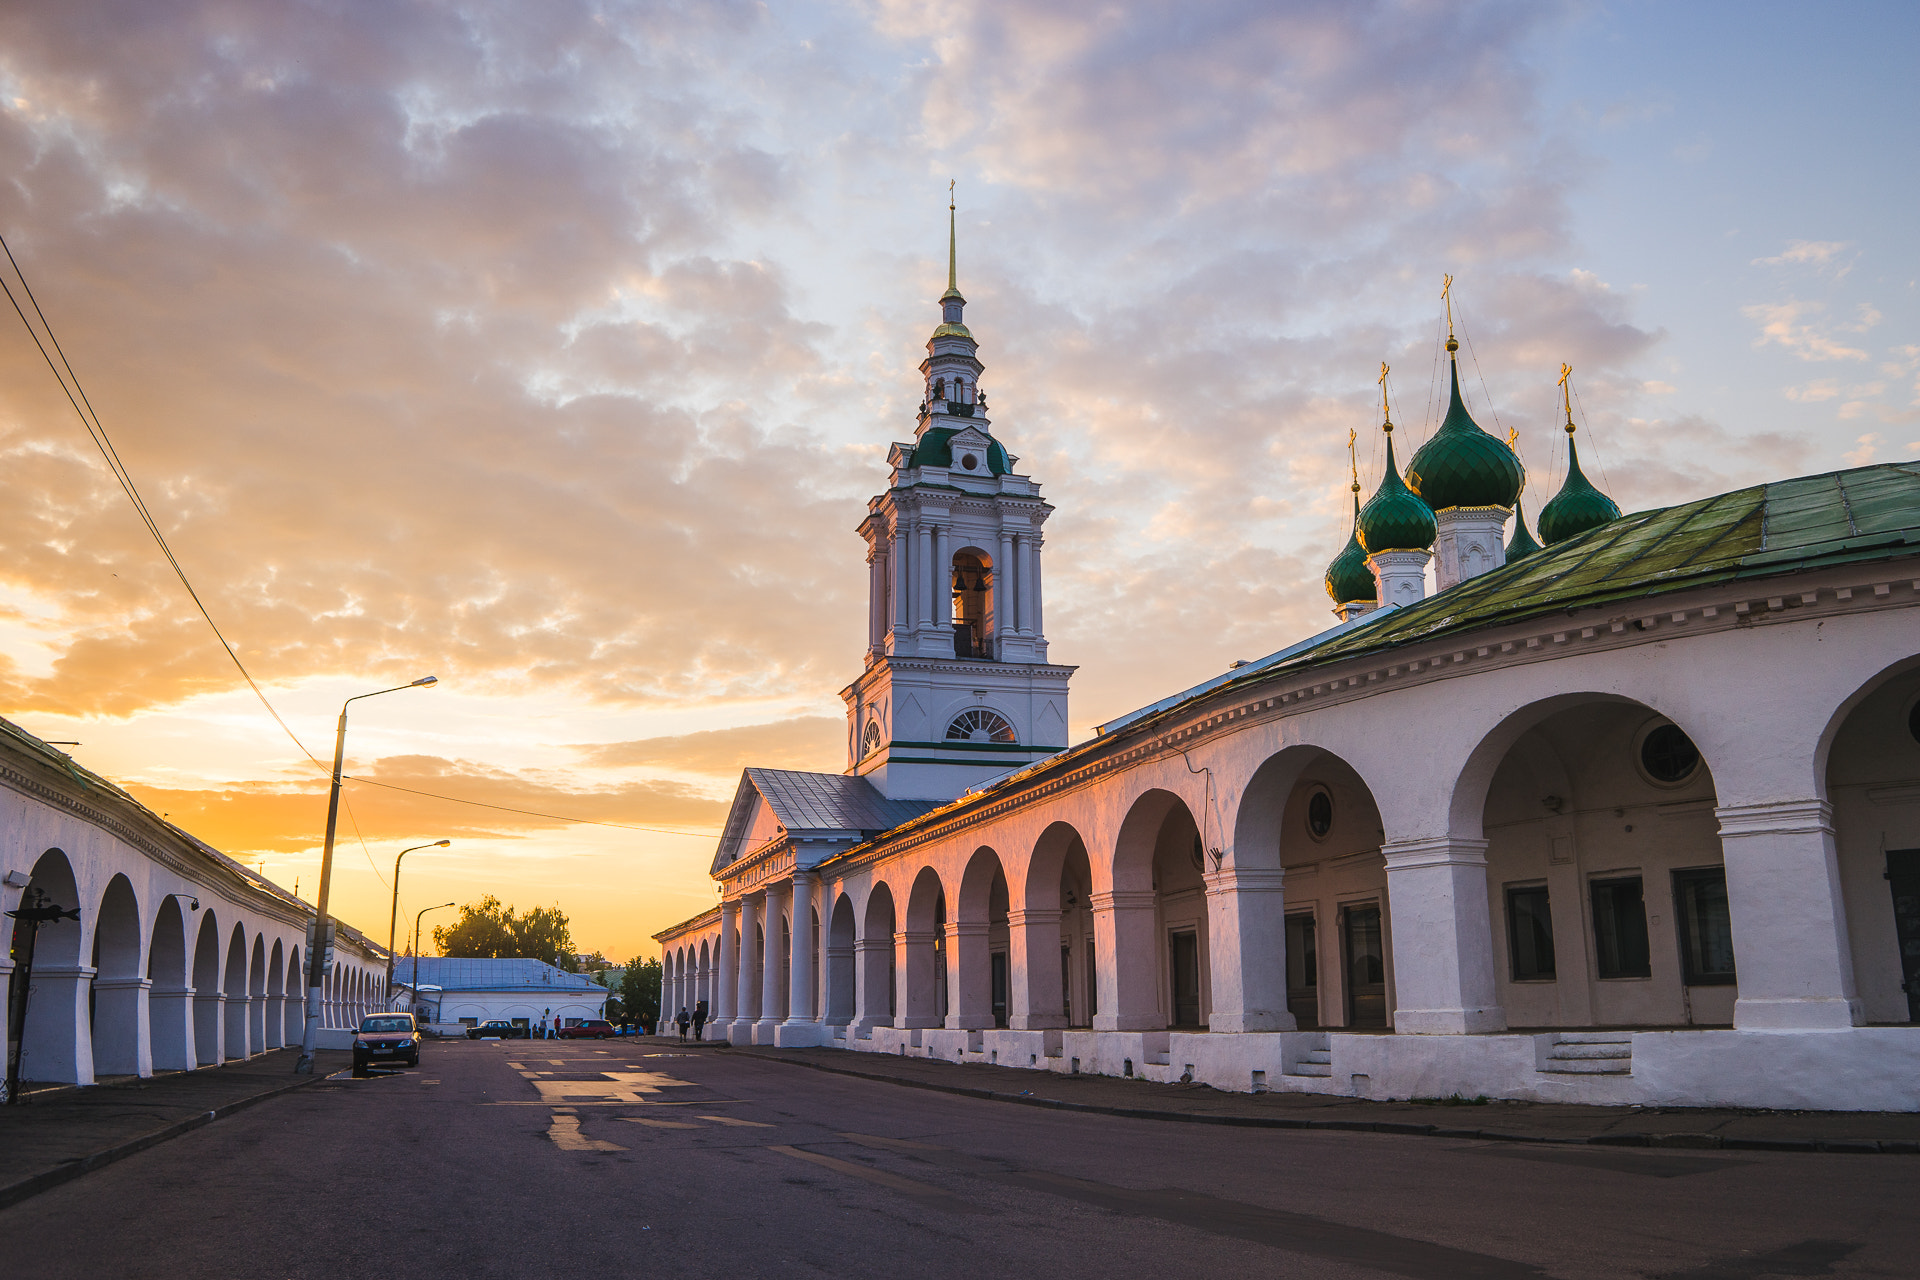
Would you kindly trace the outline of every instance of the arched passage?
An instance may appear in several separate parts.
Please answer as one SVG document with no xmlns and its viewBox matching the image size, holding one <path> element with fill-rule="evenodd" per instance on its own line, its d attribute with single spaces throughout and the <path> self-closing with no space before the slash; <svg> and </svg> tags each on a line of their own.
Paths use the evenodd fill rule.
<svg viewBox="0 0 1920 1280">
<path fill-rule="evenodd" d="M 843 1027 L 851 1023 L 856 1015 L 856 981 L 855 968 L 857 933 L 852 899 L 843 892 L 836 895 L 830 918 L 826 954 L 826 980 L 825 1021 L 828 1026 Z"/>
<path fill-rule="evenodd" d="M 1009 953 L 1013 979 L 1011 1024 L 1016 1030 L 1090 1026 L 1097 1007 L 1099 985 L 1096 943 L 1091 906 L 1091 867 L 1082 835 L 1067 822 L 1054 822 L 1041 833 L 1028 860 L 1020 905 L 1009 912 Z"/>
<path fill-rule="evenodd" d="M 196 1065 L 218 1065 L 223 1059 L 223 998 L 220 987 L 221 946 L 219 925 L 215 912 L 209 908 L 202 913 L 193 959 L 194 1019 L 194 1044 Z"/>
<path fill-rule="evenodd" d="M 148 999 L 150 980 L 144 972 L 140 908 L 128 877 L 116 874 L 108 885 L 95 915 L 93 962 L 94 971 L 91 1028 L 94 1075 L 152 1075 Z"/>
<path fill-rule="evenodd" d="M 1382 822 L 1371 789 L 1346 760 L 1317 746 L 1296 744 L 1266 759 L 1250 778 L 1235 814 L 1232 865 L 1221 879 L 1232 886 L 1232 901 L 1220 904 L 1239 940 L 1238 955 L 1223 959 L 1218 994 L 1231 1010 L 1236 979 L 1243 1030 L 1300 1027 L 1386 1028 L 1393 986 Z"/>
<path fill-rule="evenodd" d="M 885 883 L 876 883 L 869 892 L 863 917 L 861 934 L 856 943 L 859 1020 L 862 1028 L 893 1025 L 896 1005 L 896 967 L 894 961 L 895 912 L 892 892 Z"/>
<path fill-rule="evenodd" d="M 708 940 L 703 938 L 699 945 L 695 985 L 695 1006 L 704 1021 L 711 1014 L 713 998 L 711 988 L 711 958 Z"/>
<path fill-rule="evenodd" d="M 990 847 L 981 847 L 971 856 L 963 873 L 952 916 L 946 927 L 946 952 L 950 975 L 951 1006 L 945 1020 L 948 1027 L 971 1030 L 1009 1026 L 1009 989 L 1008 889 L 998 853 Z"/>
<path fill-rule="evenodd" d="M 1863 1020 L 1870 1023 L 1920 1022 L 1920 658 L 1881 672 L 1842 707 L 1829 728 L 1825 765 L 1825 795 L 1831 810 L 1833 853 L 1844 902 L 1844 929 Z"/>
<path fill-rule="evenodd" d="M 224 1054 L 227 1059 L 244 1059 L 250 1055 L 248 1016 L 247 983 L 248 942 L 244 925 L 236 922 L 229 941 L 222 991 L 224 998 Z"/>
<path fill-rule="evenodd" d="M 32 932 L 31 973 L 24 992 L 27 1005 L 21 1048 L 21 1079 L 25 1082 L 92 1083 L 92 1053 L 89 1034 L 90 980 L 94 970 L 82 962 L 83 923 L 59 918 L 41 925 Z M 49 849 L 37 860 L 21 899 L 22 906 L 42 905 L 85 910 L 70 863 L 61 850 Z M 16 966 L 26 963 L 25 925 L 12 920 Z M 11 987 L 19 991 L 21 984 L 17 969 Z"/>
<path fill-rule="evenodd" d="M 1468 942 L 1482 942 L 1493 981 L 1491 1003 L 1503 1009 L 1506 1023 L 1523 1027 L 1588 1026 L 1731 1025 L 1737 993 L 1734 937 L 1712 768 L 1686 731 L 1651 706 L 1613 696 L 1571 694 L 1533 704 L 1509 716 L 1470 757 L 1455 798 L 1455 830 L 1480 833 L 1485 842 L 1485 927 L 1478 938 L 1462 923 Z"/>
<path fill-rule="evenodd" d="M 1100 992 L 1101 1013 L 1095 1016 L 1095 1028 L 1106 1030 L 1204 1029 L 1211 1006 L 1209 987 L 1210 949 L 1204 874 L 1208 864 L 1198 826 L 1185 801 L 1170 791 L 1153 789 L 1136 798 L 1123 821 L 1115 844 L 1111 890 L 1094 894 L 1095 926 L 1100 952 L 1115 959 L 1102 976 L 1111 980 Z"/>
<path fill-rule="evenodd" d="M 288 995 L 283 1013 L 286 1042 L 290 1044 L 303 1044 L 306 1010 L 307 984 L 301 947 L 297 944 L 289 947 L 286 975 L 286 988 Z"/>
<path fill-rule="evenodd" d="M 253 942 L 248 971 L 248 1010 L 249 1046 L 253 1052 L 259 1052 L 267 1046 L 267 966 L 264 935 L 256 934 Z"/>
<path fill-rule="evenodd" d="M 269 1049 L 283 1047 L 286 1042 L 285 1000 L 288 992 L 286 964 L 284 958 L 282 940 L 275 938 L 267 960 L 267 985 L 263 1016 L 265 1030 L 263 1046 Z"/>
<path fill-rule="evenodd" d="M 896 1025 L 911 1028 L 943 1026 L 947 1007 L 945 930 L 947 914 L 945 892 L 938 873 L 931 867 L 923 867 L 917 874 L 910 889 L 904 930 L 900 933 L 897 966 L 904 979 L 905 993 L 904 1008 Z"/>
<path fill-rule="evenodd" d="M 170 894 L 160 900 L 155 917 L 148 952 L 147 975 L 151 983 L 148 998 L 152 1069 L 165 1071 L 191 1070 L 196 1065 L 194 1051 L 194 1005 L 187 960 L 188 916 L 192 899 Z"/>
</svg>

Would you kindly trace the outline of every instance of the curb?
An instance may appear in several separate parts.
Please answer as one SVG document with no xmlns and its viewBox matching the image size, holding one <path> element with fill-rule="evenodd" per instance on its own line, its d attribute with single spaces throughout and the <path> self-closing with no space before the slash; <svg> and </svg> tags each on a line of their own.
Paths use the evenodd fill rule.
<svg viewBox="0 0 1920 1280">
<path fill-rule="evenodd" d="M 1336 1120 L 1206 1114 L 1066 1101 L 960 1085 L 936 1083 L 808 1061 L 748 1049 L 749 1056 L 833 1074 L 997 1102 L 1132 1119 L 1272 1129 L 1360 1132 L 1527 1144 L 1707 1150 L 1712 1149 L 1836 1154 L 1881 1154 L 1920 1155 L 1920 1140 L 1864 1139 L 1782 1139 L 1727 1137 L 1704 1133 L 1606 1133 L 1580 1137 L 1563 1137 L 1390 1121 Z"/>
<path fill-rule="evenodd" d="M 105 1166 L 269 1099 L 327 1078 L 325 1074 L 315 1074 L 174 1122 L 122 1143 L 74 1160 L 0 1188 L 0 1209 L 4 1209 Z"/>
</svg>

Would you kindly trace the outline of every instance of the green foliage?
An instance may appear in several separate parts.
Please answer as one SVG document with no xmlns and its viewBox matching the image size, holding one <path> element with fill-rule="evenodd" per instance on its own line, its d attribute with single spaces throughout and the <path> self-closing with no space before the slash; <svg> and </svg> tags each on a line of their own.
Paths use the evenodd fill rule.
<svg viewBox="0 0 1920 1280">
<path fill-rule="evenodd" d="M 536 907 L 519 916 L 511 906 L 504 906 L 491 894 L 477 902 L 462 905 L 459 917 L 453 924 L 434 928 L 433 940 L 441 955 L 474 958 L 534 958 L 573 972 L 573 946 L 566 914 L 557 907 Z"/>
<path fill-rule="evenodd" d="M 662 980 L 662 968 L 659 958 L 637 957 L 628 963 L 618 995 L 627 1016 L 654 1027 L 659 1017 Z"/>
</svg>

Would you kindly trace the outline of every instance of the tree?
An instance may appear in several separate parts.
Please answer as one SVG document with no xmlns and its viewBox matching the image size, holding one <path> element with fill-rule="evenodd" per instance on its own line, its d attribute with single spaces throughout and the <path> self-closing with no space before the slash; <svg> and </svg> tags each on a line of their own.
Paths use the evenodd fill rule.
<svg viewBox="0 0 1920 1280">
<path fill-rule="evenodd" d="M 520 917 L 511 906 L 504 906 L 491 894 L 477 902 L 462 905 L 459 917 L 453 924 L 433 929 L 433 940 L 441 955 L 475 958 L 533 958 L 568 969 L 572 965 L 573 947 L 566 914 L 557 907 L 536 907 Z"/>
<path fill-rule="evenodd" d="M 636 956 L 627 965 L 619 992 L 621 1003 L 628 1016 L 657 1030 L 662 980 L 662 969 L 659 959 Z"/>
</svg>

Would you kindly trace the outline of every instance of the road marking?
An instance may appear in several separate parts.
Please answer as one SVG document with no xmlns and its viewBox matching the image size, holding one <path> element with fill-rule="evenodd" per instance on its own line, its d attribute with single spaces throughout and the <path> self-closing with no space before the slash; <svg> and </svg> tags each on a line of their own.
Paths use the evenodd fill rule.
<svg viewBox="0 0 1920 1280">
<path fill-rule="evenodd" d="M 524 1064 L 520 1063 L 520 1062 L 508 1061 L 506 1065 L 515 1070 L 524 1070 Z"/>
<path fill-rule="evenodd" d="M 616 1118 L 625 1121 L 655 1128 L 685 1130 L 702 1128 L 703 1126 L 687 1122 L 627 1116 Z"/>
<path fill-rule="evenodd" d="M 937 1187 L 853 1162 L 787 1145 L 773 1145 L 768 1150 L 795 1158 L 905 1194 L 953 1212 L 976 1213 L 981 1211 L 977 1207 Z"/>
<path fill-rule="evenodd" d="M 722 1125 L 744 1127 L 775 1127 L 774 1125 L 760 1122 L 756 1122 L 735 1117 L 702 1115 L 698 1119 L 711 1121 Z"/>
<path fill-rule="evenodd" d="M 567 1065 L 566 1060 L 558 1059 L 549 1059 L 548 1061 L 551 1065 L 558 1066 L 563 1066 Z"/>
<path fill-rule="evenodd" d="M 623 1151 L 628 1149 L 606 1141 L 588 1138 L 580 1132 L 580 1120 L 577 1115 L 555 1112 L 547 1135 L 557 1147 L 567 1150 L 604 1151 Z"/>
</svg>

